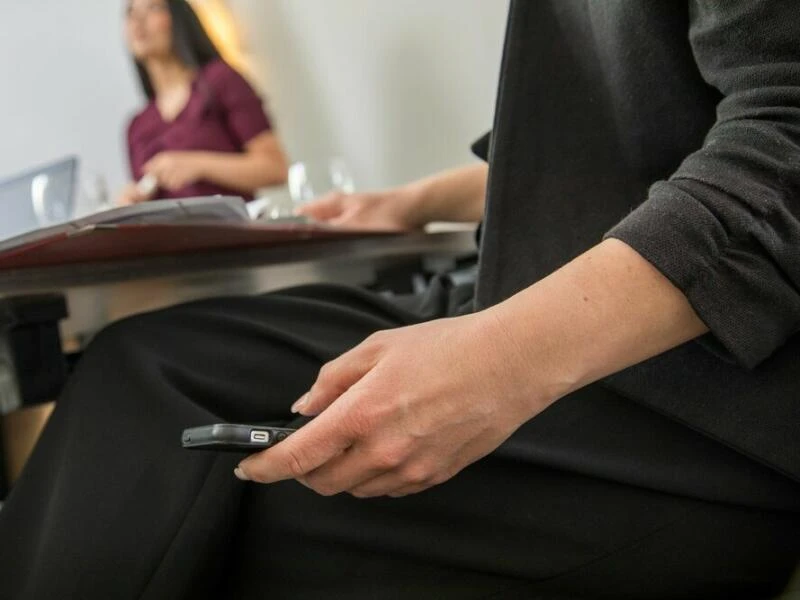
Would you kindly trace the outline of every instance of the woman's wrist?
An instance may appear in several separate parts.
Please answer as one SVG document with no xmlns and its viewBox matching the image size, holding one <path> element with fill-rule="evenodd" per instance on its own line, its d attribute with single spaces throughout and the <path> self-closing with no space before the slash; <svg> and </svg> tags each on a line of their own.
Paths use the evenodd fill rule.
<svg viewBox="0 0 800 600">
<path fill-rule="evenodd" d="M 399 193 L 405 205 L 404 209 L 407 215 L 410 228 L 421 228 L 434 221 L 477 222 L 482 218 L 486 191 L 487 167 L 482 164 L 475 164 L 442 172 L 399 188 Z"/>
<path fill-rule="evenodd" d="M 550 324 L 551 318 L 534 310 L 520 310 L 520 305 L 503 303 L 477 313 L 484 322 L 485 340 L 491 338 L 491 348 L 502 357 L 499 368 L 504 369 L 508 377 L 517 382 L 520 394 L 526 404 L 525 408 L 530 416 L 534 416 L 562 397 L 581 387 L 582 373 L 580 359 L 564 346 L 564 340 Z"/>
<path fill-rule="evenodd" d="M 548 342 L 545 330 L 540 337 L 536 332 L 540 329 L 537 324 L 529 322 L 521 327 L 518 317 L 504 307 L 497 306 L 459 318 L 472 320 L 470 341 L 483 357 L 481 368 L 486 369 L 487 375 L 498 377 L 509 384 L 504 397 L 505 409 L 524 422 L 534 417 L 560 398 L 572 391 L 573 381 L 565 379 L 558 363 L 551 361 L 548 355 Z M 536 342 L 530 343 L 534 337 Z"/>
<path fill-rule="evenodd" d="M 394 201 L 399 207 L 399 212 L 402 216 L 402 221 L 406 229 L 411 230 L 423 229 L 430 221 L 427 216 L 427 212 L 430 207 L 429 185 L 426 180 L 408 183 L 396 189 L 392 195 Z"/>
</svg>

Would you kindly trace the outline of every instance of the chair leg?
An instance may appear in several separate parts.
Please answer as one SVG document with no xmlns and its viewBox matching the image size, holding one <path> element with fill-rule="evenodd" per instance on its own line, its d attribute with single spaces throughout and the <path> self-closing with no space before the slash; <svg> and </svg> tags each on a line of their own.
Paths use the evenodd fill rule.
<svg viewBox="0 0 800 600">
<path fill-rule="evenodd" d="M 54 403 L 49 403 L 19 410 L 4 416 L 2 424 L 2 448 L 4 460 L 4 478 L 7 485 L 6 493 L 19 476 L 32 451 L 54 408 Z"/>
<path fill-rule="evenodd" d="M 0 429 L 0 508 L 3 501 L 7 495 L 9 490 L 8 477 L 8 463 L 5 450 L 5 436 L 2 435 L 2 429 Z M 0 420 L 2 420 L 1 416 Z"/>
<path fill-rule="evenodd" d="M 6 496 L 11 485 L 21 470 L 52 410 L 52 405 L 43 404 L 58 396 L 67 377 L 68 363 L 63 353 L 59 322 L 68 315 L 66 299 L 58 293 L 0 298 L 0 416 L 2 423 L 0 430 L 0 500 Z"/>
</svg>

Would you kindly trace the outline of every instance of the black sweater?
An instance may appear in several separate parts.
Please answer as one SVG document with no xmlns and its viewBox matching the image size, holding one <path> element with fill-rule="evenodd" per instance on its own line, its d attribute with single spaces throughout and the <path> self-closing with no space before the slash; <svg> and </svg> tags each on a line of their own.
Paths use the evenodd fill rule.
<svg viewBox="0 0 800 600">
<path fill-rule="evenodd" d="M 610 235 L 629 244 L 681 289 L 712 334 L 607 379 L 610 387 L 800 480 L 800 259 L 800 4 L 795 0 L 699 0 L 662 2 L 634 0 L 516 0 L 512 1 L 490 156 L 491 167 L 477 297 L 478 309 L 499 302 L 540 279 Z"/>
</svg>

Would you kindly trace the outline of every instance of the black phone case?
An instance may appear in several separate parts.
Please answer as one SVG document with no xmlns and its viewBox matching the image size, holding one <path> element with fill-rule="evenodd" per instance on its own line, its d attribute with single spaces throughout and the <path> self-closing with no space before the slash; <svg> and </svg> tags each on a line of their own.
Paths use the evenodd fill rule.
<svg viewBox="0 0 800 600">
<path fill-rule="evenodd" d="M 256 452 L 271 447 L 285 439 L 297 430 L 292 428 L 250 424 L 220 424 L 185 429 L 182 434 L 182 446 L 187 449 L 221 451 Z"/>
</svg>

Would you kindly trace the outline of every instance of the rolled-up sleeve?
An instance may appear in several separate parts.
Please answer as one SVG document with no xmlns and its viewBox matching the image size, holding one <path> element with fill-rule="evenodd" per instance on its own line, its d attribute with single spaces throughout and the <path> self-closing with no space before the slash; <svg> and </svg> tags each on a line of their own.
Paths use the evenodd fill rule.
<svg viewBox="0 0 800 600">
<path fill-rule="evenodd" d="M 715 339 L 733 358 L 746 367 L 755 367 L 800 329 L 800 4 L 793 0 L 695 0 L 690 2 L 690 39 L 696 61 L 704 79 L 721 93 L 716 120 L 701 149 L 687 157 L 670 179 L 653 185 L 645 202 L 605 235 L 628 243 L 682 290 Z"/>
</svg>

